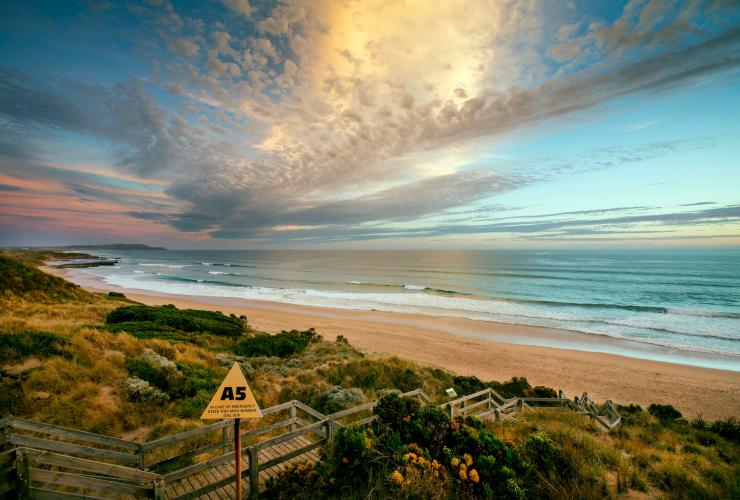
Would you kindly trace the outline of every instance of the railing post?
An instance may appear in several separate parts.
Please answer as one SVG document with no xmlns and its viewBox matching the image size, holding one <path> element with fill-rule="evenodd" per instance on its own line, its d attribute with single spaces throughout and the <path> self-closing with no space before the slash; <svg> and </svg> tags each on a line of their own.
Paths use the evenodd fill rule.
<svg viewBox="0 0 740 500">
<path fill-rule="evenodd" d="M 291 405 L 288 412 L 289 414 L 289 418 L 292 419 L 296 418 L 297 414 L 296 407 L 294 403 L 293 405 Z M 289 426 L 290 431 L 293 431 L 297 429 L 297 424 L 294 423 Z"/>
<path fill-rule="evenodd" d="M 494 412 L 496 422 L 500 420 L 500 411 L 499 409 L 495 409 Z"/>
<path fill-rule="evenodd" d="M 28 450 L 24 448 L 20 448 L 16 452 L 17 498 L 20 500 L 25 500 L 29 498 L 29 493 L 30 479 L 29 475 L 30 471 L 28 461 Z"/>
<path fill-rule="evenodd" d="M 154 481 L 154 500 L 165 500 L 165 483 L 163 479 L 158 479 Z"/>
<path fill-rule="evenodd" d="M 225 425 L 222 430 L 222 454 L 226 455 L 229 451 L 231 439 L 230 432 L 230 425 Z"/>
<path fill-rule="evenodd" d="M 6 425 L 2 430 L 2 435 L 1 437 L 2 441 L 0 444 L 0 449 L 3 449 L 7 447 L 9 449 L 11 448 L 10 441 L 10 437 L 12 426 L 13 425 Z"/>
<path fill-rule="evenodd" d="M 259 449 L 253 445 L 246 449 L 249 453 L 249 498 L 256 498 L 260 491 L 260 474 L 259 453 Z"/>
<path fill-rule="evenodd" d="M 145 451 L 143 450 L 141 445 L 140 445 L 137 450 L 136 454 L 138 459 L 138 468 L 141 470 L 145 470 L 146 466 Z"/>
<path fill-rule="evenodd" d="M 325 430 L 325 435 L 327 442 L 332 440 L 334 437 L 334 431 L 335 433 L 334 425 L 334 421 L 332 420 L 327 420 Z"/>
<path fill-rule="evenodd" d="M 449 415 L 450 419 L 453 419 L 454 417 L 454 405 L 451 403 L 449 403 Z"/>
</svg>

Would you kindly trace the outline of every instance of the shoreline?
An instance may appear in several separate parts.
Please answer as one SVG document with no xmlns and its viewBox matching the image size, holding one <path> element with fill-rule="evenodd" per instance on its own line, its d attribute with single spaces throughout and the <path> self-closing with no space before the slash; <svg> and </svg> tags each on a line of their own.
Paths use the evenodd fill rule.
<svg viewBox="0 0 740 500">
<path fill-rule="evenodd" d="M 443 317 L 437 318 L 410 314 L 336 309 L 233 298 L 170 295 L 110 286 L 101 279 L 70 269 L 61 269 L 44 266 L 42 270 L 73 282 L 92 292 L 120 291 L 131 299 L 149 305 L 173 304 L 181 308 L 199 308 L 246 315 L 251 326 L 268 332 L 315 327 L 328 340 L 342 334 L 356 347 L 365 352 L 388 354 L 439 367 L 463 375 L 474 375 L 483 380 L 504 380 L 523 375 L 533 385 L 544 385 L 565 391 L 568 398 L 586 392 L 597 401 L 610 399 L 617 403 L 636 403 L 645 407 L 651 403 L 672 404 L 688 417 L 722 418 L 740 415 L 740 372 L 637 357 L 622 353 L 636 350 L 624 348 L 626 341 L 565 330 Z M 694 357 L 675 350 L 646 344 L 639 346 L 650 356 L 662 355 L 667 358 Z M 557 346 L 537 345 L 555 341 Z M 606 346 L 610 352 L 597 352 Z"/>
</svg>

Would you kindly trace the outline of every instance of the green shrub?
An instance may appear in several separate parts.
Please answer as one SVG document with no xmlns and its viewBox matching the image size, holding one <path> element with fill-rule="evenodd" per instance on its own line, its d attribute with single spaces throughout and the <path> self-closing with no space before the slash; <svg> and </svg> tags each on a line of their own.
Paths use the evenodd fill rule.
<svg viewBox="0 0 740 500">
<path fill-rule="evenodd" d="M 558 398 L 558 393 L 553 389 L 548 387 L 542 386 L 536 386 L 530 390 L 530 394 L 526 397 L 547 398 Z"/>
<path fill-rule="evenodd" d="M 331 387 L 328 384 L 318 383 L 304 383 L 300 381 L 289 381 L 283 385 L 278 396 L 278 400 L 282 402 L 297 400 L 316 409 L 323 393 Z"/>
<path fill-rule="evenodd" d="M 319 342 L 322 338 L 314 331 L 316 330 L 312 328 L 303 332 L 295 330 L 285 331 L 274 335 L 264 334 L 258 334 L 252 337 L 241 340 L 234 347 L 234 352 L 238 355 L 251 357 L 262 356 L 268 356 L 287 357 L 302 352 L 312 343 Z"/>
<path fill-rule="evenodd" d="M 421 404 L 415 399 L 409 398 L 403 398 L 395 394 L 390 394 L 380 399 L 373 412 L 377 418 L 375 425 L 386 428 L 382 432 L 395 432 L 404 434 L 405 440 L 402 436 L 403 442 L 410 442 L 408 423 L 418 410 Z"/>
<path fill-rule="evenodd" d="M 659 419 L 665 421 L 672 420 L 676 420 L 682 417 L 682 414 L 671 405 L 651 404 L 648 409 L 649 413 Z"/>
<path fill-rule="evenodd" d="M 213 393 L 220 384 L 224 375 L 222 371 L 206 368 L 194 363 L 177 362 L 177 369 L 165 367 L 155 366 L 141 358 L 127 358 L 126 367 L 131 375 L 144 380 L 164 392 L 172 399 L 178 400 L 197 396 L 201 392 Z"/>
<path fill-rule="evenodd" d="M 343 428 L 336 432 L 335 439 L 325 447 L 319 462 L 313 466 L 302 464 L 289 469 L 268 484 L 267 497 L 272 498 L 483 498 L 524 499 L 523 480 L 527 467 L 518 451 L 485 429 L 481 422 L 473 418 L 450 420 L 446 413 L 435 406 L 420 406 L 417 401 L 392 394 L 381 398 L 374 411 L 378 418 L 370 431 L 363 428 Z"/>
<path fill-rule="evenodd" d="M 474 376 L 453 376 L 453 387 L 458 395 L 467 395 L 492 387 L 490 386 L 496 382 L 486 383 L 482 382 L 481 380 Z"/>
<path fill-rule="evenodd" d="M 573 468 L 566 457 L 563 454 L 560 447 L 552 440 L 546 432 L 540 431 L 532 434 L 526 438 L 523 447 L 523 452 L 528 461 L 536 467 L 541 473 L 548 474 L 558 474 L 569 477 L 573 475 Z"/>
<path fill-rule="evenodd" d="M 21 331 L 23 332 L 8 334 L 0 334 L 0 363 L 23 358 L 32 355 L 45 357 L 58 355 L 68 357 L 70 356 L 69 352 L 63 348 L 68 344 L 67 340 L 55 334 L 45 332 L 31 331 Z"/>
<path fill-rule="evenodd" d="M 494 390 L 506 398 L 517 397 L 557 397 L 558 393 L 552 388 L 541 386 L 532 387 L 526 378 L 522 377 L 514 377 L 510 380 L 502 383 L 494 381 L 488 382 L 484 382 L 473 376 L 455 376 L 453 379 L 453 387 L 459 395 L 465 395 L 474 393 L 489 388 Z"/>
<path fill-rule="evenodd" d="M 405 392 L 419 388 L 422 384 L 422 379 L 414 370 L 392 360 L 354 360 L 344 364 L 337 364 L 319 371 L 331 384 L 346 387 L 357 387 L 370 390 L 391 389 L 397 389 Z"/>
<path fill-rule="evenodd" d="M 182 376 L 176 379 L 168 393 L 172 399 L 190 398 L 195 396 L 204 391 L 211 395 L 218 388 L 224 377 L 223 371 L 207 368 L 194 363 L 181 362 L 177 362 L 177 367 Z"/>
<path fill-rule="evenodd" d="M 175 412 L 178 417 L 186 419 L 199 419 L 205 409 L 209 403 L 213 395 L 213 391 L 200 390 L 194 396 L 177 401 L 175 408 Z"/>
<path fill-rule="evenodd" d="M 181 310 L 172 305 L 156 306 L 134 305 L 121 307 L 110 312 L 106 321 L 112 331 L 126 331 L 137 336 L 153 335 L 152 332 L 163 333 L 176 333 L 180 332 L 195 333 L 208 333 L 221 336 L 236 337 L 240 336 L 247 331 L 246 317 L 226 316 L 220 312 L 195 310 L 189 309 Z M 187 335 L 179 338 L 190 339 Z"/>
<path fill-rule="evenodd" d="M 736 443 L 740 443 L 740 420 L 736 417 L 730 417 L 724 420 L 719 420 L 714 422 L 710 425 L 709 429 L 729 441 Z"/>
<path fill-rule="evenodd" d="M 492 382 L 491 387 L 506 398 L 517 397 L 527 397 L 531 395 L 532 388 L 525 377 L 514 377 L 510 380 L 503 383 Z"/>
</svg>

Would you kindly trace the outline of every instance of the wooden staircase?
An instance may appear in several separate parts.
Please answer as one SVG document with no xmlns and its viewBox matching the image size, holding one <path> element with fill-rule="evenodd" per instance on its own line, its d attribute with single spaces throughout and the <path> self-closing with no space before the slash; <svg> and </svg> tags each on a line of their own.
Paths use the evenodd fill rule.
<svg viewBox="0 0 740 500">
<path fill-rule="evenodd" d="M 13 417 L 4 417 L 0 422 L 0 459 L 0 498 L 69 499 L 95 498 L 116 499 L 147 498 L 164 499 L 233 499 L 235 494 L 232 420 L 222 421 L 145 443 L 140 443 Z M 254 496 L 264 487 L 267 480 L 297 461 L 317 462 L 321 446 L 332 439 L 337 427 L 369 424 L 377 418 L 373 411 L 378 402 L 374 401 L 328 415 L 323 414 L 298 401 L 292 401 L 261 410 L 264 418 L 257 423 L 242 422 L 242 476 L 250 495 Z M 512 419 L 518 412 L 544 408 L 572 411 L 592 417 L 601 428 L 609 430 L 617 426 L 622 419 L 609 401 L 600 408 L 585 395 L 572 401 L 561 395 L 557 398 L 504 398 L 491 388 L 439 405 L 453 417 L 471 415 L 483 419 Z M 406 398 L 417 398 L 426 405 L 431 401 L 421 389 L 399 394 Z"/>
</svg>

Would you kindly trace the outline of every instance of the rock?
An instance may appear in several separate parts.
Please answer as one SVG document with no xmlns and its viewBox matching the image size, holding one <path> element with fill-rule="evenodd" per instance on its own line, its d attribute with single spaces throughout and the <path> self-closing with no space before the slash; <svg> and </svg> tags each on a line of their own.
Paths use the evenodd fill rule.
<svg viewBox="0 0 740 500">
<path fill-rule="evenodd" d="M 258 367 L 265 365 L 280 365 L 284 362 L 281 358 L 274 356 L 259 356 L 255 357 L 249 358 L 250 363 Z"/>
<path fill-rule="evenodd" d="M 150 402 L 160 404 L 164 404 L 169 400 L 169 396 L 160 390 L 152 386 L 146 381 L 136 377 L 128 377 L 123 382 L 123 387 L 126 395 L 131 401 Z"/>
<path fill-rule="evenodd" d="M 255 370 L 249 362 L 244 361 L 240 361 L 239 364 L 242 371 L 245 376 L 245 377 L 249 378 L 253 375 Z"/>
<path fill-rule="evenodd" d="M 222 366 L 229 367 L 229 368 L 235 363 L 233 362 L 238 362 L 243 373 L 245 377 L 249 377 L 253 374 L 255 370 L 253 366 L 247 361 L 245 357 L 241 356 L 237 356 L 226 353 L 218 353 L 215 358 L 217 363 Z"/>
<path fill-rule="evenodd" d="M 215 358 L 217 363 L 222 366 L 230 367 L 234 362 L 235 361 L 233 357 L 228 354 L 224 353 L 220 353 L 215 356 Z"/>
<path fill-rule="evenodd" d="M 43 401 L 48 399 L 51 398 L 51 394 L 47 392 L 41 391 L 32 391 L 30 395 L 31 399 L 35 400 L 36 401 Z"/>
<path fill-rule="evenodd" d="M 261 365 L 261 369 L 268 372 L 275 373 L 279 375 L 287 375 L 288 371 L 286 367 L 284 366 L 268 364 L 266 364 L 262 366 Z"/>
<path fill-rule="evenodd" d="M 158 368 L 177 371 L 177 367 L 174 361 L 172 361 L 165 357 L 158 354 L 151 349 L 146 349 L 142 352 L 141 357 L 142 359 L 151 365 Z"/>
<path fill-rule="evenodd" d="M 286 367 L 291 368 L 299 367 L 303 365 L 303 360 L 295 358 L 296 359 L 291 359 L 289 360 L 285 363 Z"/>
<path fill-rule="evenodd" d="M 334 413 L 366 402 L 366 397 L 360 388 L 353 388 L 345 389 L 338 386 L 334 386 L 328 391 L 322 394 L 320 398 L 321 405 L 325 414 Z"/>
</svg>

